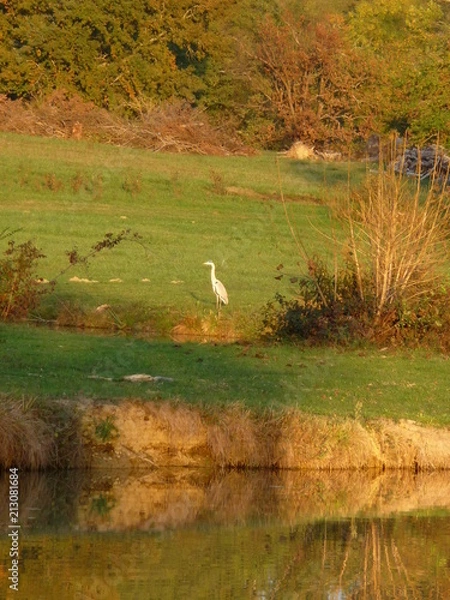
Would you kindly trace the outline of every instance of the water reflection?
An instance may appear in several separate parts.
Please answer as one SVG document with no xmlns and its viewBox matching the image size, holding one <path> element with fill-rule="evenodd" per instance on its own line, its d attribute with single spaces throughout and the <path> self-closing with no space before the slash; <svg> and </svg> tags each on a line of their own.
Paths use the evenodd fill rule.
<svg viewBox="0 0 450 600">
<path fill-rule="evenodd" d="M 20 473 L 20 542 L 19 593 L 8 590 L 9 541 L 8 481 L 5 473 L 0 480 L 0 523 L 2 535 L 0 543 L 0 598 L 18 598 L 27 600 L 80 599 L 251 599 L 347 599 L 450 598 L 450 473 L 415 474 L 407 472 L 380 473 L 214 472 L 179 469 L 131 473 L 110 471 L 31 474 Z"/>
</svg>

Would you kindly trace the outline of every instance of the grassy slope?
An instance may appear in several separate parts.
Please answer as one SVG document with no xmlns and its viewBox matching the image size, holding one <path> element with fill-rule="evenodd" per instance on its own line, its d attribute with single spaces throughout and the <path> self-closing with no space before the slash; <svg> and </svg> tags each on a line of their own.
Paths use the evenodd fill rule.
<svg viewBox="0 0 450 600">
<path fill-rule="evenodd" d="M 53 278 L 65 264 L 64 252 L 75 245 L 84 252 L 107 232 L 129 227 L 143 235 L 144 246 L 125 244 L 96 258 L 87 272 L 80 268 L 63 276 L 57 285 L 58 298 L 91 307 L 104 303 L 125 307 L 138 303 L 161 312 L 173 309 L 208 315 L 214 307 L 208 271 L 201 263 L 210 258 L 217 262 L 219 276 L 227 285 L 231 304 L 226 310 L 231 319 L 257 311 L 282 285 L 274 279 L 276 265 L 282 261 L 292 274 L 297 274 L 299 257 L 279 201 L 278 167 L 284 193 L 289 200 L 288 209 L 302 241 L 310 253 L 324 246 L 324 238 L 316 232 L 329 227 L 326 209 L 315 202 L 347 183 L 347 169 L 344 165 L 301 164 L 277 158 L 269 154 L 251 158 L 230 157 L 225 158 L 164 155 L 92 144 L 0 135 L 0 203 L 3 227 L 22 229 L 15 237 L 18 241 L 32 239 L 48 255 L 40 275 Z M 238 401 L 257 408 L 295 405 L 309 412 L 340 415 L 405 417 L 438 424 L 449 424 L 448 393 L 450 384 L 445 357 L 420 353 L 341 352 L 332 349 L 302 350 L 287 347 L 217 346 L 201 344 L 76 335 L 58 331 L 6 325 L 0 326 L 0 391 L 42 397 L 117 399 L 129 396 L 145 398 L 178 398 L 206 404 Z M 89 375 L 116 377 L 139 372 L 174 377 L 174 383 L 137 385 L 89 379 Z M 99 280 L 94 284 L 77 284 L 68 282 L 73 275 Z M 224 191 L 230 185 L 245 190 L 233 195 Z M 365 167 L 352 168 L 352 175 L 360 176 Z M 108 281 L 120 277 L 123 284 Z"/>
<path fill-rule="evenodd" d="M 127 244 L 96 258 L 87 272 L 80 267 L 61 278 L 58 288 L 59 295 L 91 306 L 104 303 L 144 302 L 154 307 L 172 307 L 203 310 L 214 308 L 214 297 L 210 289 L 208 269 L 201 264 L 210 258 L 216 262 L 219 277 L 227 286 L 230 298 L 230 311 L 255 309 L 269 300 L 280 285 L 274 278 L 276 266 L 282 261 L 295 274 L 299 257 L 287 225 L 282 205 L 279 201 L 278 164 L 284 194 L 301 202 L 290 202 L 288 208 L 306 247 L 312 252 L 321 248 L 325 240 L 314 228 L 327 231 L 329 226 L 326 208 L 304 198 L 320 199 L 324 194 L 324 181 L 330 186 L 345 184 L 348 169 L 341 165 L 303 165 L 267 154 L 251 158 L 235 157 L 220 158 L 154 154 L 135 150 L 81 143 L 0 135 L 0 174 L 2 223 L 9 228 L 21 227 L 20 238 L 33 240 L 48 256 L 40 275 L 53 278 L 66 263 L 64 252 L 76 245 L 82 253 L 107 232 L 129 228 L 142 235 L 145 246 Z M 98 280 L 97 284 L 73 284 L 68 281 L 73 275 Z M 242 193 L 227 194 L 224 188 L 241 187 Z M 109 282 L 118 278 L 123 279 L 123 284 Z"/>
</svg>

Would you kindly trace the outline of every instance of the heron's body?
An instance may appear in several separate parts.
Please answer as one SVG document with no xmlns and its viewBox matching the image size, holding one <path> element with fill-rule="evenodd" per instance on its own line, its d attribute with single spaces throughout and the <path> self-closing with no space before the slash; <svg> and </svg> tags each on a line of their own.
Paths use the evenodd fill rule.
<svg viewBox="0 0 450 600">
<path fill-rule="evenodd" d="M 216 307 L 220 308 L 221 304 L 228 305 L 228 295 L 224 285 L 216 278 L 215 273 L 215 265 L 212 261 L 208 261 L 203 264 L 211 266 L 211 281 L 213 290 L 216 296 Z"/>
</svg>

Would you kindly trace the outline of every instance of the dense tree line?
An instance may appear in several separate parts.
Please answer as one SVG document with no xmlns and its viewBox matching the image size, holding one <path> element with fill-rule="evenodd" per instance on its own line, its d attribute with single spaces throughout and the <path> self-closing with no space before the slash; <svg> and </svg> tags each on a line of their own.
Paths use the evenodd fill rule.
<svg viewBox="0 0 450 600">
<path fill-rule="evenodd" d="M 284 147 L 296 139 L 324 147 L 350 147 L 371 133 L 408 132 L 414 141 L 423 142 L 439 135 L 442 142 L 450 137 L 450 56 L 448 8 L 443 0 L 322 0 L 316 2 L 285 0 L 123 0 L 113 3 L 102 0 L 0 0 L 0 93 L 10 99 L 37 100 L 61 88 L 116 114 L 132 117 L 150 105 L 183 100 L 206 111 L 216 123 L 230 127 L 248 143 L 266 147 Z"/>
</svg>

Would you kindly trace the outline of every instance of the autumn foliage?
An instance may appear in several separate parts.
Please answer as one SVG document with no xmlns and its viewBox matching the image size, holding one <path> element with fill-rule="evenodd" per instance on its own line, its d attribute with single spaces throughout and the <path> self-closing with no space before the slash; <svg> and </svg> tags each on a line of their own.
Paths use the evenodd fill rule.
<svg viewBox="0 0 450 600">
<path fill-rule="evenodd" d="M 258 58 L 269 85 L 266 91 L 267 102 L 274 114 L 274 118 L 283 125 L 278 129 L 288 141 L 299 139 L 305 142 L 322 146 L 347 146 L 358 137 L 366 135 L 370 129 L 370 116 L 361 109 L 362 101 L 358 91 L 370 75 L 366 66 L 360 63 L 356 52 L 344 38 L 342 32 L 342 23 L 340 19 L 331 19 L 312 24 L 285 22 L 279 26 L 272 18 L 267 18 L 261 27 L 258 49 Z"/>
<path fill-rule="evenodd" d="M 0 0 L 0 94 L 8 101 L 24 101 L 34 109 L 56 93 L 79 99 L 87 105 L 106 111 L 112 120 L 113 142 L 120 138 L 117 117 L 131 120 L 134 129 L 131 143 L 143 143 L 136 130 L 147 127 L 147 116 L 164 107 L 163 116 L 180 117 L 180 105 L 200 112 L 197 121 L 213 127 L 210 131 L 239 139 L 248 145 L 279 149 L 299 140 L 321 147 L 351 148 L 370 132 L 381 134 L 394 130 L 402 135 L 406 132 L 421 144 L 439 133 L 442 144 L 450 135 L 450 69 L 448 59 L 448 6 L 442 2 L 414 0 L 386 0 L 379 4 L 366 0 L 317 3 L 317 8 L 290 0 L 270 2 L 208 0 L 200 3 L 189 0 L 161 0 L 111 4 L 105 0 L 89 0 L 79 3 L 37 3 L 30 0 Z M 94 125 L 92 112 L 86 110 L 73 131 L 74 135 L 88 135 Z M 184 140 L 189 151 L 189 134 L 198 135 L 200 128 L 187 128 Z M 160 147 L 171 149 L 166 137 Z M 159 132 L 151 128 L 153 137 Z"/>
</svg>

